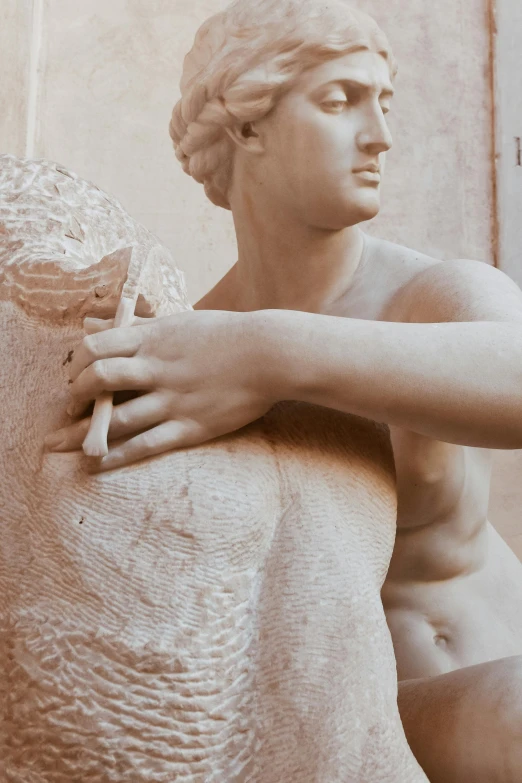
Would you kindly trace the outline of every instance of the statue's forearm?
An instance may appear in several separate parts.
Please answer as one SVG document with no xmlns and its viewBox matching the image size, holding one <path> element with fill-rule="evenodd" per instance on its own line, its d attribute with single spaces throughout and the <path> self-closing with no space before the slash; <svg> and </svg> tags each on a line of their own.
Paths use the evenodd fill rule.
<svg viewBox="0 0 522 783">
<path fill-rule="evenodd" d="M 274 310 L 254 314 L 259 321 L 261 334 L 267 345 L 266 363 L 276 367 L 281 398 L 296 399 L 329 407 L 408 429 L 442 441 L 487 448 L 522 448 L 522 330 L 519 323 L 494 322 L 426 323 L 398 323 L 367 321 L 290 311 Z"/>
</svg>

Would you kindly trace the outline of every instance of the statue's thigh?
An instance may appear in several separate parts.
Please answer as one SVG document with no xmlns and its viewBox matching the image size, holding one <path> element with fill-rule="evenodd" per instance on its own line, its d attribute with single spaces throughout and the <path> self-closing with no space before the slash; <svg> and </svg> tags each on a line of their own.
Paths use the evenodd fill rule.
<svg viewBox="0 0 522 783">
<path fill-rule="evenodd" d="M 522 656 L 514 656 L 454 671 L 435 677 L 406 681 L 399 683 L 399 709 L 409 744 L 432 783 L 518 783 L 522 778 Z"/>
</svg>

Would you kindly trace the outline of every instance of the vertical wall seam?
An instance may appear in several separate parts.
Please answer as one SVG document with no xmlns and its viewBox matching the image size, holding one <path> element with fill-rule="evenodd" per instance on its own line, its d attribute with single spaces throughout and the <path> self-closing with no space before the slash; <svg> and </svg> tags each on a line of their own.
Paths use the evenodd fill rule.
<svg viewBox="0 0 522 783">
<path fill-rule="evenodd" d="M 500 242 L 499 187 L 498 183 L 500 160 L 499 138 L 500 130 L 498 125 L 497 90 L 497 5 L 496 0 L 487 0 L 487 8 L 489 40 L 489 86 L 491 107 L 490 120 L 490 126 L 491 144 L 490 148 L 491 164 L 492 200 L 492 215 L 491 226 L 493 261 L 495 268 L 500 266 L 500 255 L 501 251 Z"/>
<path fill-rule="evenodd" d="M 37 122 L 41 70 L 40 66 L 43 28 L 43 6 L 44 0 L 33 0 L 32 8 L 29 73 L 27 103 L 27 116 L 26 133 L 25 156 L 29 158 L 34 157 L 36 144 Z"/>
</svg>

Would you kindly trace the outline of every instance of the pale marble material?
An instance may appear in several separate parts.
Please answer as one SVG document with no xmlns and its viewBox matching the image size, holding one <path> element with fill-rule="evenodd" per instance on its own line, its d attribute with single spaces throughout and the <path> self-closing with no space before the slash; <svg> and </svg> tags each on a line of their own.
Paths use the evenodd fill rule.
<svg viewBox="0 0 522 783">
<path fill-rule="evenodd" d="M 227 0 L 125 0 L 110 4 L 102 0 L 89 0 L 88 9 L 65 0 L 34 4 L 3 0 L 0 54 L 3 75 L 0 85 L 4 110 L 0 116 L 0 151 L 24 155 L 28 133 L 27 112 L 30 103 L 35 117 L 29 136 L 36 155 L 54 158 L 83 173 L 122 199 L 130 212 L 163 239 L 184 271 L 191 301 L 195 301 L 215 283 L 236 259 L 235 237 L 229 214 L 213 208 L 200 188 L 175 165 L 165 126 L 175 96 L 184 54 L 200 21 L 227 5 Z M 491 92 L 489 78 L 489 23 L 481 0 L 457 4 L 450 0 L 434 4 L 414 4 L 396 0 L 365 0 L 360 6 L 374 14 L 392 37 L 398 60 L 407 65 L 398 72 L 400 87 L 390 119 L 395 141 L 383 184 L 385 204 L 380 216 L 369 225 L 369 231 L 444 258 L 455 254 L 492 261 L 494 254 L 491 226 L 495 210 L 492 198 Z M 501 90 L 497 115 L 497 150 L 500 154 L 500 230 L 507 253 L 500 252 L 499 266 L 520 283 L 518 245 L 519 221 L 514 217 L 519 201 L 503 195 L 512 192 L 521 169 L 515 165 L 518 102 L 510 100 L 521 70 L 512 67 L 510 58 L 518 57 L 513 25 L 519 14 L 518 0 L 497 2 L 497 91 Z M 516 489 L 522 458 L 512 453 L 495 453 L 490 519 L 522 558 L 522 515 Z M 407 166 L 415 178 L 415 190 L 410 187 L 411 176 L 403 177 Z M 418 139 L 413 162 L 409 150 L 414 139 Z M 508 468 L 514 459 L 521 463 L 515 471 Z M 39 4 L 43 16 L 33 15 Z"/>
<path fill-rule="evenodd" d="M 3 285 L 0 306 L 5 423 L 2 441 L 2 545 L 0 549 L 0 756 L 4 779 L 14 783 L 117 782 L 242 783 L 415 783 L 426 780 L 407 746 L 398 713 L 396 673 L 392 647 L 379 596 L 392 551 L 395 529 L 396 499 L 392 454 L 387 429 L 361 419 L 303 404 L 281 404 L 258 424 L 199 448 L 178 451 L 125 469 L 95 476 L 84 472 L 78 453 L 42 454 L 43 435 L 63 423 L 67 397 L 66 364 L 81 335 L 81 315 L 113 300 L 126 275 L 126 257 L 113 251 L 152 238 L 101 191 L 51 164 L 3 158 L 0 221 Z M 152 284 L 143 291 L 142 310 L 187 308 L 181 278 L 164 250 L 149 280 L 162 280 L 163 300 Z M 63 290 L 69 290 L 72 306 L 64 308 Z M 97 258 L 113 253 L 109 260 L 96 265 Z"/>
<path fill-rule="evenodd" d="M 24 161 L 11 156 L 1 156 L 0 187 L 2 198 L 0 215 L 3 227 L 0 260 L 1 298 L 19 304 L 29 315 L 45 318 L 51 321 L 74 322 L 88 313 L 102 317 L 112 315 L 119 298 L 130 259 L 129 247 L 135 245 L 157 246 L 154 263 L 140 279 L 142 301 L 137 304 L 137 314 L 166 315 L 189 307 L 182 274 L 175 268 L 169 253 L 147 230 L 132 220 L 117 202 L 95 187 L 59 165 L 43 161 Z"/>
</svg>

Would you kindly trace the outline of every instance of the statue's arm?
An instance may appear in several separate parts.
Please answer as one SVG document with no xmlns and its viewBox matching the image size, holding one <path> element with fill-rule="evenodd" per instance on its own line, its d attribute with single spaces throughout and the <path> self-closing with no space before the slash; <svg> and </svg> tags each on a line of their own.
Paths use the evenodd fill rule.
<svg viewBox="0 0 522 783">
<path fill-rule="evenodd" d="M 71 364 L 73 398 L 83 405 L 107 390 L 143 390 L 149 393 L 115 408 L 109 432 L 111 438 L 132 437 L 112 447 L 100 468 L 116 467 L 175 448 L 195 445 L 240 428 L 261 416 L 278 400 L 291 399 L 314 403 L 411 430 L 442 441 L 487 448 L 522 448 L 522 293 L 504 274 L 480 262 L 461 261 L 436 264 L 419 274 L 396 299 L 389 321 L 370 321 L 283 310 L 266 310 L 250 313 L 199 310 L 156 319 L 152 323 L 89 335 L 78 348 Z M 80 447 L 88 422 L 84 420 L 58 433 L 54 448 L 62 451 Z"/>
<path fill-rule="evenodd" d="M 300 313 L 281 314 L 279 329 L 293 332 L 292 342 L 295 346 L 292 373 L 298 381 L 295 397 L 408 429 L 442 441 L 488 448 L 522 448 L 522 292 L 505 274 L 487 264 L 473 261 L 450 261 L 435 264 L 417 275 L 396 298 L 387 322 L 347 319 Z"/>
</svg>

